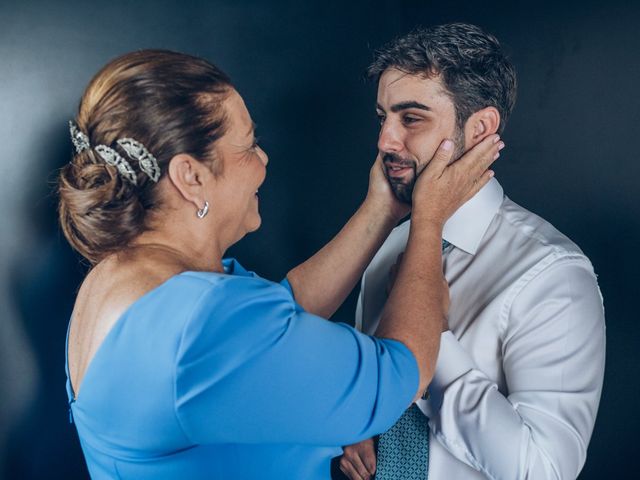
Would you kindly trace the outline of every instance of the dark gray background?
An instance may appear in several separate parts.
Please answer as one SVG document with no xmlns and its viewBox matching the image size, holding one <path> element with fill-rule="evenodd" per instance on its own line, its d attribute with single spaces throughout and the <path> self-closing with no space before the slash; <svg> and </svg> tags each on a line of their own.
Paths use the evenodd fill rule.
<svg viewBox="0 0 640 480">
<path fill-rule="evenodd" d="M 637 358 L 640 330 L 632 300 L 638 300 L 636 247 L 640 226 L 638 139 L 640 67 L 640 6 L 613 2 L 564 4 L 468 2 L 254 2 L 122 1 L 103 2 L 1 2 L 0 7 L 0 219 L 0 478 L 85 478 L 86 472 L 74 429 L 68 422 L 64 384 L 64 338 L 74 295 L 84 271 L 58 230 L 51 188 L 56 169 L 69 160 L 70 146 L 65 122 L 74 115 L 81 93 L 92 75 L 113 56 L 135 49 L 158 46 L 201 55 L 228 71 L 246 101 L 271 160 L 267 182 L 261 189 L 262 228 L 228 252 L 265 277 L 277 279 L 324 244 L 341 227 L 365 196 L 368 171 L 376 152 L 375 87 L 362 81 L 373 48 L 417 25 L 466 20 L 480 25 L 500 38 L 519 71 L 519 102 L 503 136 L 508 146 L 495 169 L 509 197 L 547 219 L 581 246 L 594 264 L 605 300 L 608 343 L 606 380 L 597 423 L 581 479 L 628 478 L 636 468 L 640 366 Z M 352 323 L 354 294 L 334 318 Z"/>
</svg>

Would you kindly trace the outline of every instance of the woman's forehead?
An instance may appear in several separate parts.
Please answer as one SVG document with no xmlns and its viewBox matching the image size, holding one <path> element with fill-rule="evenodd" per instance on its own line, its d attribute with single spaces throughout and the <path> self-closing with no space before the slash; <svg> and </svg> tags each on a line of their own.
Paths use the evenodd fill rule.
<svg viewBox="0 0 640 480">
<path fill-rule="evenodd" d="M 244 101 L 240 95 L 236 90 L 234 89 L 225 101 L 225 107 L 231 129 L 235 130 L 234 134 L 245 136 L 249 134 L 253 131 L 253 122 Z"/>
</svg>

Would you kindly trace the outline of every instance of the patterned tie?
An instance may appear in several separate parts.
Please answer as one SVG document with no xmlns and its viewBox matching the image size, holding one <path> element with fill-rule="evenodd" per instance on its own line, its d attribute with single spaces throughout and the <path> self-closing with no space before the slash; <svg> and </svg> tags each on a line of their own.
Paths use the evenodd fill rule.
<svg viewBox="0 0 640 480">
<path fill-rule="evenodd" d="M 429 451 L 428 419 L 420 410 L 416 404 L 412 404 L 404 413 L 393 427 L 379 437 L 377 456 L 377 462 L 375 480 L 428 480 Z M 450 243 L 443 239 L 442 244 L 443 252 L 449 247 Z"/>
<path fill-rule="evenodd" d="M 426 480 L 428 473 L 429 438 L 428 433 L 428 419 L 415 404 L 412 404 L 392 428 L 380 436 L 378 444 L 377 461 L 375 480 Z"/>
</svg>

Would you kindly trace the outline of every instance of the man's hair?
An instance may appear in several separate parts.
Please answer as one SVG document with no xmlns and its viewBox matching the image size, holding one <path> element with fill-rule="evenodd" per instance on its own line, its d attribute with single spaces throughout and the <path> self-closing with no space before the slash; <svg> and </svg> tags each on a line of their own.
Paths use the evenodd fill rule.
<svg viewBox="0 0 640 480">
<path fill-rule="evenodd" d="M 453 23 L 427 28 L 420 28 L 402 37 L 396 39 L 376 51 L 373 62 L 368 69 L 368 77 L 377 81 L 388 68 L 394 68 L 412 75 L 420 75 L 430 78 L 439 77 L 451 98 L 455 108 L 457 126 L 462 129 L 470 116 L 474 113 L 488 106 L 494 106 L 500 114 L 500 122 L 498 133 L 502 132 L 516 100 L 516 75 L 514 67 L 504 54 L 498 41 L 495 37 L 484 32 L 477 26 L 461 23 Z"/>
</svg>

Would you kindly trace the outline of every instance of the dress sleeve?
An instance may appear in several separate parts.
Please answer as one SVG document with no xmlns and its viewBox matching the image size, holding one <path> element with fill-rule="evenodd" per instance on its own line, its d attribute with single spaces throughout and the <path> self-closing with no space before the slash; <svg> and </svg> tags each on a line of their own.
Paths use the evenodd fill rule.
<svg viewBox="0 0 640 480">
<path fill-rule="evenodd" d="M 326 445 L 345 445 L 370 437 L 388 429 L 409 405 L 418 387 L 418 370 L 414 355 L 400 342 L 368 336 L 343 323 L 334 323 L 305 312 L 294 300 L 286 286 L 257 278 L 228 277 L 204 292 L 192 317 L 185 326 L 177 353 L 175 377 L 176 414 L 186 435 L 195 443 L 292 443 Z"/>
</svg>

